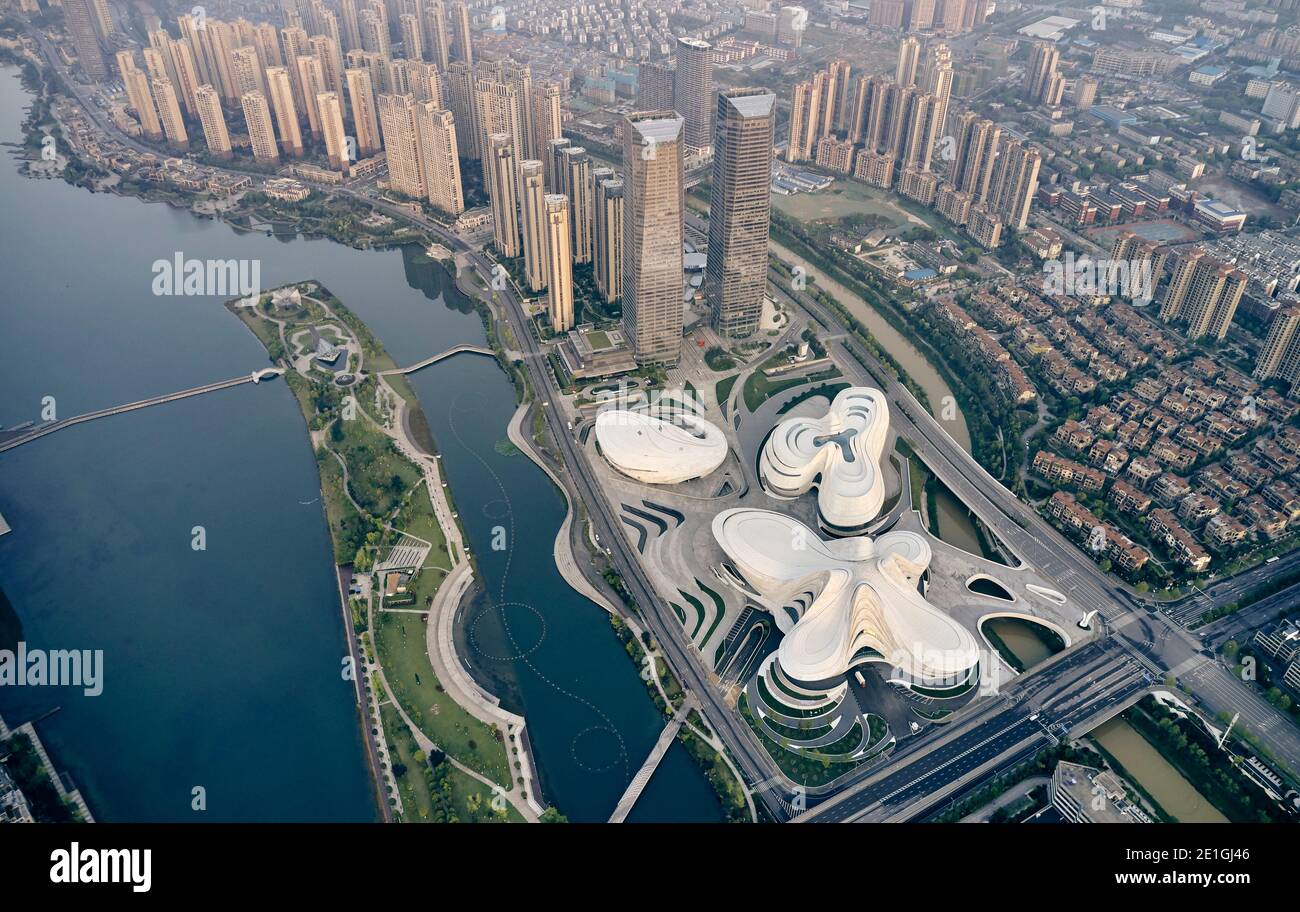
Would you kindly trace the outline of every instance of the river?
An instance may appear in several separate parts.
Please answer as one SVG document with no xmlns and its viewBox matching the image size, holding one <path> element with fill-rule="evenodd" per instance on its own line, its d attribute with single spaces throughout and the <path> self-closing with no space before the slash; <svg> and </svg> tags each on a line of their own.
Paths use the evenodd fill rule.
<svg viewBox="0 0 1300 912">
<path fill-rule="evenodd" d="M 1115 717 L 1094 730 L 1089 735 L 1122 764 L 1126 773 L 1145 789 L 1166 812 L 1182 823 L 1227 823 L 1227 818 L 1216 808 L 1134 728 L 1121 717 Z"/>
<path fill-rule="evenodd" d="M 59 707 L 40 727 L 61 768 L 68 769 L 100 820 L 372 820 L 375 812 L 351 684 L 338 673 L 345 646 L 313 453 L 294 399 L 283 382 L 249 385 L 76 426 L 0 455 L 0 510 L 14 530 L 0 539 L 0 580 L 31 646 L 104 650 L 104 693 L 91 698 L 69 688 L 7 688 L 0 692 L 0 712 L 13 724 Z M 48 396 L 62 417 L 240 375 L 266 364 L 264 350 L 215 297 L 153 297 L 151 263 L 173 257 L 258 259 L 263 287 L 316 277 L 367 322 L 400 364 L 485 336 L 480 319 L 464 299 L 448 293 L 447 273 L 405 251 L 357 251 L 329 242 L 248 233 L 168 207 L 20 177 L 10 158 L 0 164 L 0 195 L 5 213 L 0 253 L 7 289 L 0 301 L 0 425 L 36 420 Z M 460 356 L 413 377 L 445 455 L 448 478 L 492 592 L 500 590 L 486 538 L 493 524 L 484 513 L 501 492 L 476 466 L 513 458 L 503 474 L 520 523 L 506 592 L 540 610 L 551 633 L 530 660 L 538 680 L 511 667 L 506 701 L 527 714 L 547 799 L 575 819 L 598 819 L 607 813 L 653 743 L 661 722 L 603 612 L 562 585 L 549 556 L 563 501 L 532 463 L 494 451 L 514 407 L 513 389 L 488 359 Z M 673 750 L 647 791 L 646 819 L 720 819 L 720 807 L 685 751 Z M 0 142 L 18 142 L 27 95 L 13 68 L 0 68 Z M 205 789 L 207 811 L 190 808 L 195 787 Z M 207 550 L 191 549 L 195 526 L 203 526 Z M 547 700 L 545 678 L 572 696 Z M 463 448 L 449 437 L 458 416 Z"/>
</svg>

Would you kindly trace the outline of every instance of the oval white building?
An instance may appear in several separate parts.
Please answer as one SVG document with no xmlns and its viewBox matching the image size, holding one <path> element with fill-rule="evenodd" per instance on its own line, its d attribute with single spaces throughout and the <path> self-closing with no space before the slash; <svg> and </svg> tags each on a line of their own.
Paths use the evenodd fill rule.
<svg viewBox="0 0 1300 912">
<path fill-rule="evenodd" d="M 602 454 L 608 463 L 621 473 L 641 482 L 651 484 L 674 484 L 706 476 L 718 468 L 727 456 L 728 445 L 722 431 L 709 421 L 684 412 L 674 414 L 669 418 L 656 417 L 643 412 L 612 409 L 599 413 L 595 426 L 596 439 Z"/>
</svg>

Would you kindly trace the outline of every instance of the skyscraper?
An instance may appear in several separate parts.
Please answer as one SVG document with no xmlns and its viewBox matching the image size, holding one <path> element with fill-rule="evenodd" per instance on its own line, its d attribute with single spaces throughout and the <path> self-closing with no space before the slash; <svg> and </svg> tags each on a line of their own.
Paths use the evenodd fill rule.
<svg viewBox="0 0 1300 912">
<path fill-rule="evenodd" d="M 1181 256 L 1173 271 L 1160 312 L 1163 321 L 1184 324 L 1189 339 L 1194 340 L 1207 336 L 1222 340 L 1225 336 L 1246 286 L 1246 275 L 1231 265 L 1209 255 L 1201 248 L 1194 248 Z"/>
<path fill-rule="evenodd" d="M 266 78 L 282 150 L 291 157 L 300 157 L 303 153 L 303 144 L 300 125 L 292 91 L 292 85 L 286 67 L 278 66 L 266 69 Z"/>
<path fill-rule="evenodd" d="M 625 116 L 623 127 L 624 192 L 623 271 L 623 325 L 638 364 L 672 364 L 679 360 L 684 319 L 684 294 L 682 264 L 684 119 L 673 111 L 633 113 Z"/>
<path fill-rule="evenodd" d="M 710 209 L 708 255 L 704 286 L 705 295 L 711 307 L 714 326 L 726 335 L 745 336 L 757 330 L 761 316 L 767 276 L 770 211 L 771 164 L 775 124 L 775 96 L 765 89 L 734 89 L 718 94 Z"/>
<path fill-rule="evenodd" d="M 309 51 L 320 60 L 325 79 L 327 90 L 336 92 L 342 96 L 345 88 L 344 60 L 337 41 L 326 35 L 316 35 L 308 39 Z M 372 72 L 372 86 L 377 88 L 381 83 L 375 80 Z"/>
<path fill-rule="evenodd" d="M 321 133 L 325 142 L 330 167 L 347 175 L 350 171 L 351 156 L 344 127 L 341 98 L 335 92 L 322 92 L 315 96 Z"/>
<path fill-rule="evenodd" d="M 136 67 L 130 51 L 119 51 L 116 57 L 123 84 L 132 107 L 135 111 L 140 122 L 143 135 L 150 140 L 160 140 L 164 134 L 149 87 L 147 75 Z"/>
<path fill-rule="evenodd" d="M 546 196 L 544 168 L 543 163 L 537 160 L 525 160 L 520 163 L 521 209 L 525 277 L 530 292 L 537 293 L 548 285 L 548 243 L 545 200 Z"/>
<path fill-rule="evenodd" d="M 450 45 L 445 8 L 442 0 L 427 0 L 424 13 L 426 36 L 425 44 L 428 58 L 445 73 L 451 61 Z"/>
<path fill-rule="evenodd" d="M 535 146 L 536 133 L 534 126 L 534 96 L 531 71 L 530 67 L 507 60 L 500 63 L 500 71 L 502 80 L 513 87 L 517 101 L 519 124 L 519 131 L 516 137 L 516 152 L 529 159 L 537 159 L 541 153 Z"/>
<path fill-rule="evenodd" d="M 685 126 L 684 138 L 687 146 L 695 150 L 708 149 L 712 143 L 712 47 L 708 42 L 697 39 L 684 37 L 677 40 L 677 59 L 674 86 L 674 108 L 682 115 Z"/>
<path fill-rule="evenodd" d="M 352 115 L 358 156 L 364 158 L 376 154 L 382 147 L 370 72 L 365 69 L 347 69 L 346 80 Z"/>
<path fill-rule="evenodd" d="M 546 164 L 546 159 L 549 153 L 551 141 L 562 137 L 561 88 L 559 84 L 549 82 L 533 88 L 532 108 L 533 138 L 533 152 L 535 159 L 542 160 L 547 178 L 547 186 L 552 192 L 556 192 L 550 181 L 550 168 Z"/>
<path fill-rule="evenodd" d="M 820 134 L 824 74 L 818 72 L 813 80 L 796 84 L 793 90 L 786 157 L 787 161 L 796 162 L 810 159 Z"/>
<path fill-rule="evenodd" d="M 404 50 L 407 60 L 419 61 L 424 59 L 423 33 L 417 16 L 410 14 L 403 14 L 399 18 Z"/>
<path fill-rule="evenodd" d="M 1279 309 L 1270 322 L 1267 336 L 1260 350 L 1254 373 L 1255 379 L 1268 380 L 1276 377 L 1293 384 L 1300 380 L 1300 305 L 1291 305 Z"/>
<path fill-rule="evenodd" d="M 208 17 L 205 28 L 200 29 L 200 40 L 207 45 L 208 51 L 209 68 L 216 81 L 208 83 L 220 92 L 220 97 L 233 101 L 239 100 L 233 74 L 233 51 L 237 45 L 233 28 L 229 24 Z"/>
<path fill-rule="evenodd" d="M 1001 128 L 991 121 L 980 117 L 973 112 L 965 112 L 957 118 L 955 126 L 955 152 L 949 174 L 950 181 L 957 190 L 970 193 L 973 204 L 979 205 L 987 201 L 991 185 L 1001 133 Z"/>
<path fill-rule="evenodd" d="M 1161 278 L 1168 253 L 1167 249 L 1130 231 L 1123 231 L 1113 242 L 1110 257 L 1113 268 L 1119 264 L 1125 264 L 1129 285 L 1118 293 L 1144 304 L 1150 303 L 1154 298 L 1155 287 Z"/>
<path fill-rule="evenodd" d="M 452 59 L 472 66 L 474 62 L 470 24 L 470 17 L 467 4 L 461 0 L 457 0 L 450 5 L 449 12 L 450 21 L 449 28 L 453 37 L 453 46 Z"/>
<path fill-rule="evenodd" d="M 1058 71 L 1060 52 L 1056 46 L 1049 42 L 1036 42 L 1032 47 L 1029 61 L 1026 67 L 1024 89 L 1026 99 L 1032 103 L 1053 106 L 1059 105 L 1063 96 L 1064 80 Z"/>
<path fill-rule="evenodd" d="M 674 86 L 675 74 L 672 68 L 662 63 L 644 62 L 638 65 L 638 86 L 637 105 L 645 110 L 674 110 Z"/>
<path fill-rule="evenodd" d="M 176 92 L 170 80 L 164 77 L 158 77 L 151 80 L 151 90 L 167 140 L 175 148 L 183 151 L 189 148 L 188 134 L 182 116 Z"/>
<path fill-rule="evenodd" d="M 394 191 L 413 198 L 424 198 L 426 191 L 423 170 L 421 166 L 419 146 L 415 121 L 415 100 L 410 94 L 380 94 L 378 102 L 378 113 L 384 140 L 384 148 L 389 177 L 389 186 Z"/>
<path fill-rule="evenodd" d="M 898 45 L 898 64 L 894 70 L 894 81 L 904 87 L 917 85 L 917 70 L 920 65 L 920 39 L 908 34 Z"/>
<path fill-rule="evenodd" d="M 90 0 L 65 0 L 63 7 L 66 29 L 76 50 L 79 64 L 86 76 L 95 82 L 108 79 L 109 73 L 99 42 L 95 14 Z"/>
<path fill-rule="evenodd" d="M 548 305 L 551 326 L 554 332 L 567 332 L 574 325 L 574 306 L 572 284 L 572 258 L 570 250 L 569 201 L 567 197 L 557 194 L 547 194 L 544 201 L 547 245 Z"/>
<path fill-rule="evenodd" d="M 570 201 L 569 214 L 572 235 L 571 250 L 575 263 L 590 263 L 592 258 L 593 202 L 592 166 L 590 157 L 584 147 L 570 147 L 563 150 L 563 158 L 567 177 L 565 182 L 566 194 Z"/>
<path fill-rule="evenodd" d="M 378 7 L 372 7 L 362 10 L 359 15 L 362 44 L 363 49 L 389 59 L 392 56 L 386 17 L 382 14 L 383 7 L 381 3 Z"/>
<path fill-rule="evenodd" d="M 488 137 L 497 133 L 507 134 L 516 153 L 525 148 L 523 120 L 520 97 L 515 85 L 503 78 L 500 70 L 489 67 L 480 67 L 481 74 L 476 83 L 479 141 L 483 149 L 489 148 Z"/>
<path fill-rule="evenodd" d="M 520 234 L 518 225 L 517 180 L 515 171 L 513 137 L 507 133 L 493 133 L 487 137 L 487 144 L 484 156 L 484 175 L 489 193 L 494 223 L 494 243 L 499 253 L 505 257 L 512 258 L 520 256 Z"/>
<path fill-rule="evenodd" d="M 1031 203 L 1038 186 L 1038 176 L 1041 165 L 1041 153 L 1015 140 L 1002 144 L 995 167 L 994 177 L 989 200 L 989 208 L 999 216 L 1006 225 L 1016 230 L 1023 230 L 1027 224 Z"/>
<path fill-rule="evenodd" d="M 566 151 L 571 145 L 571 141 L 563 136 L 550 141 L 548 153 L 544 159 L 544 165 L 547 170 L 547 179 L 548 187 L 552 192 L 568 195 L 568 173 Z"/>
<path fill-rule="evenodd" d="M 823 116 L 822 136 L 837 131 L 844 131 L 849 128 L 845 122 L 852 97 L 852 69 L 848 60 L 838 59 L 830 63 Z"/>
<path fill-rule="evenodd" d="M 465 210 L 458 149 L 458 136 L 453 116 L 450 111 L 438 108 L 433 101 L 416 103 L 416 123 L 421 163 L 429 202 L 437 209 L 449 215 L 457 215 Z"/>
<path fill-rule="evenodd" d="M 361 39 L 357 4 L 356 0 L 340 0 L 340 8 L 342 21 L 341 36 L 344 49 L 348 51 L 361 48 Z"/>
<path fill-rule="evenodd" d="M 279 161 L 279 155 L 270 107 L 264 94 L 257 91 L 250 91 L 241 96 L 241 104 L 255 160 L 264 163 L 275 163 Z"/>
<path fill-rule="evenodd" d="M 610 169 L 597 169 L 609 175 L 592 173 L 596 185 L 593 252 L 594 266 L 594 280 L 605 302 L 620 300 L 622 292 L 623 222 L 623 180 L 614 176 Z"/>
<path fill-rule="evenodd" d="M 441 75 L 436 65 L 431 63 L 412 63 L 408 68 L 409 89 L 417 101 L 432 101 L 438 109 L 443 109 L 447 107 L 444 97 L 443 82 Z"/>
<path fill-rule="evenodd" d="M 301 76 L 298 59 L 312 54 L 307 34 L 302 28 L 283 28 L 281 33 L 285 62 L 293 88 L 295 105 L 300 115 L 305 115 L 309 108 L 315 106 L 307 104 L 310 99 L 305 90 Z"/>
<path fill-rule="evenodd" d="M 920 85 L 928 93 L 936 98 L 935 119 L 935 136 L 943 135 L 946 127 L 947 112 L 951 95 L 954 77 L 951 51 L 945 43 L 936 43 L 928 48 L 922 70 Z"/>
<path fill-rule="evenodd" d="M 173 84 L 182 107 L 192 115 L 196 115 L 197 108 L 195 98 L 196 87 L 201 84 L 190 46 L 187 42 L 171 39 L 164 30 L 151 33 L 151 43 L 158 35 L 155 46 L 164 58 L 163 62 L 168 78 Z M 157 75 L 150 70 L 151 79 Z"/>
<path fill-rule="evenodd" d="M 454 115 L 462 154 L 468 159 L 479 160 L 484 156 L 479 139 L 479 122 L 477 89 L 473 68 L 462 62 L 453 62 L 447 69 L 444 89 L 446 106 Z"/>
<path fill-rule="evenodd" d="M 199 117 L 207 146 L 210 154 L 217 158 L 231 158 L 231 144 L 218 93 L 211 84 L 198 87 L 196 94 Z"/>
<path fill-rule="evenodd" d="M 308 119 L 309 127 L 314 137 L 319 138 L 323 137 L 323 124 L 319 109 L 320 97 L 328 91 L 320 59 L 313 55 L 303 55 L 296 58 L 296 65 L 299 76 L 299 83 L 304 94 L 304 103 Z M 339 93 L 333 93 L 337 99 Z"/>
</svg>

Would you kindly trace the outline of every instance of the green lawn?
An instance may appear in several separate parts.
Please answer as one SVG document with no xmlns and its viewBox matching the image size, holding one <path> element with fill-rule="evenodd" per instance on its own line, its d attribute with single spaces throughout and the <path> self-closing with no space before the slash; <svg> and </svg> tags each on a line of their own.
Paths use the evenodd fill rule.
<svg viewBox="0 0 1300 912">
<path fill-rule="evenodd" d="M 715 395 L 720 406 L 725 403 L 739 375 L 733 375 L 718 382 L 715 388 Z"/>
<path fill-rule="evenodd" d="M 380 612 L 375 615 L 375 646 L 388 683 L 398 701 L 410 717 L 440 749 L 507 788 L 512 781 L 505 747 L 498 737 L 498 731 L 469 714 L 445 693 L 435 675 L 426 652 L 425 623 L 416 612 Z"/>
<path fill-rule="evenodd" d="M 524 819 L 509 802 L 505 802 L 504 808 L 499 812 L 491 806 L 492 795 L 489 789 L 480 782 L 462 771 L 453 767 L 448 770 L 448 781 L 450 785 L 451 801 L 460 822 L 488 823 L 497 822 L 524 823 Z"/>
<path fill-rule="evenodd" d="M 816 374 L 779 379 L 770 379 L 760 369 L 751 374 L 744 384 L 743 394 L 746 407 L 752 414 L 767 399 L 779 393 L 802 385 L 836 378 L 842 375 L 839 369 L 833 366 Z"/>
<path fill-rule="evenodd" d="M 391 704 L 387 703 L 380 707 L 382 723 L 399 792 L 404 807 L 403 818 L 404 822 L 430 822 L 433 816 L 433 801 L 421 769 L 424 763 L 416 757 L 418 747 L 412 734 Z"/>
</svg>

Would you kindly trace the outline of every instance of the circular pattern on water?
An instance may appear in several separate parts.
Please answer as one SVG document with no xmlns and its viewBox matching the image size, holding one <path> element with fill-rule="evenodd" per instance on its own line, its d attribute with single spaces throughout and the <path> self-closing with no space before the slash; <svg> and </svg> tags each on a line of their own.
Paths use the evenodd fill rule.
<svg viewBox="0 0 1300 912">
<path fill-rule="evenodd" d="M 575 764 L 586 773 L 595 774 L 609 772 L 621 763 L 626 764 L 626 756 L 622 739 L 618 732 L 608 725 L 597 725 L 583 729 L 575 735 L 570 745 L 571 755 Z M 611 741 L 615 756 L 608 763 L 596 764 L 586 762 L 579 754 L 579 742 L 590 742 L 593 736 L 603 735 Z M 586 751 L 592 751 L 592 747 L 587 747 Z"/>
<path fill-rule="evenodd" d="M 484 502 L 481 508 L 484 516 L 491 520 L 498 520 L 508 518 L 511 514 L 511 509 L 508 501 L 500 498 L 495 498 Z"/>
<path fill-rule="evenodd" d="M 500 659 L 504 661 L 519 660 L 543 682 L 559 693 L 584 706 L 601 720 L 600 724 L 579 731 L 571 742 L 571 756 L 578 767 L 589 773 L 605 772 L 621 764 L 625 778 L 630 777 L 628 756 L 624 739 L 607 714 L 585 697 L 571 692 L 543 673 L 528 657 L 541 646 L 545 638 L 545 625 L 536 643 L 526 651 L 519 647 L 506 614 L 500 611 L 499 616 L 503 631 L 517 655 Z M 488 504 L 503 503 L 507 511 L 500 517 L 508 523 L 508 542 L 516 542 L 513 505 L 502 479 L 487 460 L 465 441 L 456 424 L 456 414 L 458 410 L 472 416 L 480 413 L 460 406 L 462 396 L 457 396 L 450 404 L 448 410 L 448 426 L 458 443 L 468 451 L 492 477 L 501 496 L 484 503 L 485 514 Z M 601 731 L 614 739 L 617 747 L 617 757 L 605 766 L 587 764 L 579 758 L 577 748 L 579 740 Z M 545 623 L 545 619 L 535 607 L 526 603 L 505 601 L 507 584 L 513 561 L 513 547 L 505 550 L 505 564 L 500 577 L 497 596 L 501 601 L 491 607 L 522 606 L 535 613 Z M 491 659 L 478 645 L 474 644 L 477 651 Z M 475 625 L 484 612 L 475 617 Z"/>
<path fill-rule="evenodd" d="M 494 603 L 476 614 L 470 623 L 467 639 L 477 654 L 491 661 L 504 662 L 521 660 L 535 652 L 545 640 L 547 632 L 547 624 L 544 615 L 532 604 L 521 602 Z M 512 654 L 503 656 L 495 655 L 484 649 L 478 640 L 478 625 L 488 613 L 494 611 L 499 616 L 502 627 L 510 643 L 516 649 Z M 537 620 L 539 627 L 536 638 L 532 645 L 525 649 L 520 649 L 516 640 L 512 629 L 505 615 L 505 608 L 515 607 L 527 609 Z"/>
</svg>

